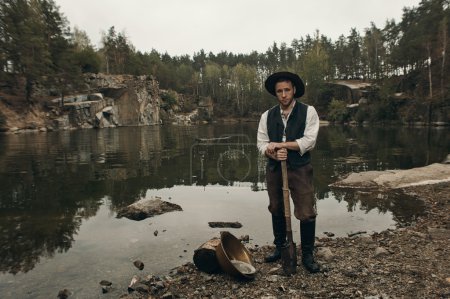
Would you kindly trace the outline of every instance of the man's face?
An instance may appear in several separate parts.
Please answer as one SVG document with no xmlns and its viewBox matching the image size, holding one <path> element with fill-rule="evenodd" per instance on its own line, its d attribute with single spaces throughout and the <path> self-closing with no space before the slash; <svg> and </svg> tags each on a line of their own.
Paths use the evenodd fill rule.
<svg viewBox="0 0 450 299">
<path fill-rule="evenodd" d="M 280 81 L 282 82 L 277 82 L 275 86 L 275 90 L 277 98 L 283 110 L 289 107 L 292 102 L 294 98 L 295 91 L 295 87 L 293 87 L 292 82 L 288 81 Z"/>
</svg>

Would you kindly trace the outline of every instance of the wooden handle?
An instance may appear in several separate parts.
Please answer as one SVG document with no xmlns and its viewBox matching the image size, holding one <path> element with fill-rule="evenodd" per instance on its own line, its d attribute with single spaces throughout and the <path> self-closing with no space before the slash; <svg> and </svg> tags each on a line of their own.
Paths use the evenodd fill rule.
<svg viewBox="0 0 450 299">
<path fill-rule="evenodd" d="M 284 214 L 286 221 L 286 231 L 289 237 L 289 232 L 292 232 L 291 223 L 291 217 L 290 204 L 289 195 L 288 180 L 287 169 L 286 160 L 283 160 L 282 162 L 281 160 L 282 180 L 283 184 L 282 189 L 283 193 L 284 213 Z"/>
</svg>

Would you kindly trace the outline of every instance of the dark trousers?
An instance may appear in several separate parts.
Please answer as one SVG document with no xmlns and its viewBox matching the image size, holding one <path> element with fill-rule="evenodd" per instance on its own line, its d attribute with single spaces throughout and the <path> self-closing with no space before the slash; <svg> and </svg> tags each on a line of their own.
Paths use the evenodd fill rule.
<svg viewBox="0 0 450 299">
<path fill-rule="evenodd" d="M 310 163 L 295 169 L 288 169 L 288 183 L 290 194 L 294 204 L 294 216 L 301 221 L 309 221 L 314 220 L 317 214 L 316 209 L 316 204 L 314 195 L 313 180 L 313 168 Z M 268 208 L 273 216 L 284 216 L 283 202 L 282 181 L 281 167 L 278 167 L 273 171 L 266 169 L 266 179 L 269 198 L 269 204 Z"/>
</svg>

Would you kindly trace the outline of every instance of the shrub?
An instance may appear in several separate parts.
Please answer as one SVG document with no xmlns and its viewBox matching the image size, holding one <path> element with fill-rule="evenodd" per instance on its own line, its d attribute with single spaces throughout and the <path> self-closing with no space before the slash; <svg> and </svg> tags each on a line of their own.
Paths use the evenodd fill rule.
<svg viewBox="0 0 450 299">
<path fill-rule="evenodd" d="M 174 107 L 178 103 L 177 96 L 176 92 L 175 92 L 171 90 L 161 93 L 161 98 L 162 100 L 161 107 L 166 110 Z"/>
<path fill-rule="evenodd" d="M 389 100 L 382 100 L 374 105 L 370 116 L 373 121 L 379 121 L 394 120 L 398 119 L 397 116 L 397 108 L 394 102 Z"/>
<path fill-rule="evenodd" d="M 360 105 L 358 108 L 358 109 L 354 116 L 354 120 L 358 123 L 362 123 L 362 122 L 370 120 L 370 111 L 368 106 L 366 105 Z"/>
<path fill-rule="evenodd" d="M 330 104 L 329 106 L 328 117 L 329 120 L 334 122 L 343 123 L 349 120 L 350 115 L 345 102 L 333 99 Z"/>
</svg>

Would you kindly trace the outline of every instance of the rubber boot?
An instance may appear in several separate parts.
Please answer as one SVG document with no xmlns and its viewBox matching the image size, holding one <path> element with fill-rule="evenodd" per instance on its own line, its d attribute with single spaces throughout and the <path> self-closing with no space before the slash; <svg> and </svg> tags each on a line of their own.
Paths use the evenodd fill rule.
<svg viewBox="0 0 450 299">
<path fill-rule="evenodd" d="M 307 270 L 311 273 L 315 273 L 320 272 L 320 268 L 318 264 L 314 261 L 313 250 L 314 252 L 315 232 L 315 220 L 311 221 L 304 221 L 300 223 L 300 235 L 301 241 L 302 259 L 302 263 Z"/>
<path fill-rule="evenodd" d="M 286 226 L 285 217 L 283 216 L 276 216 L 272 215 L 272 223 L 274 238 L 275 249 L 273 253 L 265 257 L 265 262 L 268 263 L 274 262 L 280 259 L 281 259 L 281 248 L 285 246 L 286 246 Z"/>
</svg>

